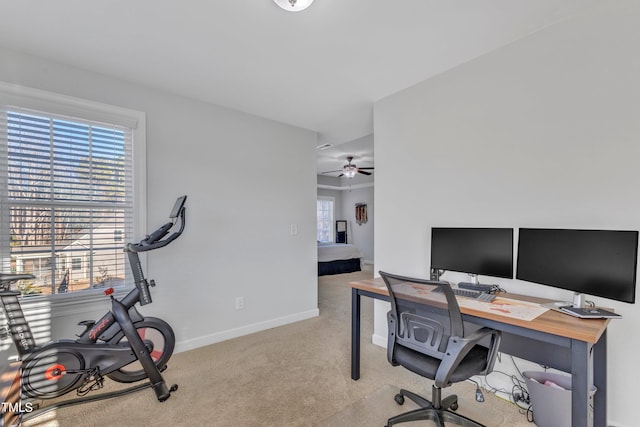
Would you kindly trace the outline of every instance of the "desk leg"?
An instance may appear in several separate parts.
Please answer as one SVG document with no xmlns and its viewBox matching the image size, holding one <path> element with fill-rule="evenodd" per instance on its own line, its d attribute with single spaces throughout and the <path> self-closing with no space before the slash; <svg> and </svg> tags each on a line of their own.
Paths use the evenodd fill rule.
<svg viewBox="0 0 640 427">
<path fill-rule="evenodd" d="M 360 331 L 361 309 L 361 297 L 356 288 L 352 288 L 352 327 L 351 342 L 352 346 L 351 351 L 351 378 L 357 381 L 360 377 Z"/>
<path fill-rule="evenodd" d="M 607 334 L 606 329 L 598 342 L 593 347 L 593 365 L 594 385 L 596 386 L 597 390 L 594 397 L 594 426 L 607 426 L 607 386 L 606 382 L 607 376 L 607 355 L 606 351 L 607 347 Z"/>
<path fill-rule="evenodd" d="M 593 415 L 591 407 L 590 392 L 591 385 L 593 384 L 593 367 L 591 349 L 592 345 L 584 341 L 572 340 L 572 352 L 572 427 L 593 427 Z"/>
</svg>

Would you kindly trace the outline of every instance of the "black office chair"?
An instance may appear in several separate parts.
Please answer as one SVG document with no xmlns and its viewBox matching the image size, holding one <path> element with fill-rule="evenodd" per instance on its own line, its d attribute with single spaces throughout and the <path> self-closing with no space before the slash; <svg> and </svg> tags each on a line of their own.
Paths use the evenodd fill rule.
<svg viewBox="0 0 640 427">
<path fill-rule="evenodd" d="M 391 301 L 391 310 L 388 314 L 388 361 L 395 366 L 400 365 L 419 375 L 434 380 L 431 401 L 409 391 L 402 389 L 395 397 L 397 404 L 403 404 L 405 396 L 417 403 L 421 408 L 392 417 L 387 421 L 387 427 L 404 422 L 423 420 L 431 420 L 444 427 L 444 421 L 464 426 L 483 426 L 478 423 L 454 412 L 458 407 L 457 396 L 451 395 L 442 400 L 441 389 L 457 382 L 464 381 L 475 375 L 486 375 L 492 370 L 499 348 L 501 332 L 484 327 L 465 337 L 462 317 L 454 294 L 447 282 L 431 281 L 394 275 L 379 271 L 389 290 Z"/>
</svg>

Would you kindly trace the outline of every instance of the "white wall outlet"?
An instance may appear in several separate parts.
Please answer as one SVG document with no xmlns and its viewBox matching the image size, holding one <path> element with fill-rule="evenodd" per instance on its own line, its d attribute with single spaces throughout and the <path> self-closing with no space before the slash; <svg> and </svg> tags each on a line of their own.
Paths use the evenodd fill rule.
<svg viewBox="0 0 640 427">
<path fill-rule="evenodd" d="M 237 311 L 238 310 L 244 309 L 244 297 L 242 296 L 238 297 L 236 297 L 235 303 L 235 307 Z"/>
<path fill-rule="evenodd" d="M 298 225 L 296 223 L 292 223 L 290 226 L 290 233 L 293 237 L 294 236 L 298 234 Z"/>
</svg>

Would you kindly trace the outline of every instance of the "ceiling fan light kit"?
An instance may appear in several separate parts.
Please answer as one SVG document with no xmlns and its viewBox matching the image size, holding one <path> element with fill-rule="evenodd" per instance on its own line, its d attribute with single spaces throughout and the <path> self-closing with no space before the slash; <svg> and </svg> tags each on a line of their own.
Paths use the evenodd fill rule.
<svg viewBox="0 0 640 427">
<path fill-rule="evenodd" d="M 287 11 L 296 12 L 304 10 L 312 4 L 314 0 L 274 0 L 275 3 L 281 8 Z"/>
<path fill-rule="evenodd" d="M 348 178 L 354 178 L 356 175 L 358 171 L 357 167 L 354 165 L 348 164 L 350 165 L 345 165 L 344 169 L 343 170 L 343 175 Z"/>
<path fill-rule="evenodd" d="M 373 170 L 373 167 L 368 167 L 358 168 L 355 164 L 351 163 L 354 157 L 349 156 L 351 157 L 347 157 L 348 164 L 344 165 L 342 169 L 333 171 L 324 172 L 321 174 L 326 174 L 330 173 L 341 172 L 341 173 L 338 177 L 354 178 L 358 173 L 365 175 L 371 175 L 372 173 L 365 170 Z"/>
</svg>

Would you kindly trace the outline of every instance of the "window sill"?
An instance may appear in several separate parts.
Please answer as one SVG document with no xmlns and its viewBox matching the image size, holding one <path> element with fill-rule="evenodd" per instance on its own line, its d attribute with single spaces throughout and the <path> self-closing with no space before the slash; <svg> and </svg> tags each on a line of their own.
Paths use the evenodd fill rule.
<svg viewBox="0 0 640 427">
<path fill-rule="evenodd" d="M 106 305 L 110 305 L 110 298 L 105 295 L 102 289 L 93 289 L 73 293 L 50 295 L 24 295 L 19 298 L 25 312 L 27 313 L 33 310 L 40 310 L 44 307 L 48 308 L 52 317 L 58 317 L 73 314 L 92 312 Z M 117 299 L 120 299 L 132 290 L 133 286 L 116 288 L 112 295 Z"/>
</svg>

